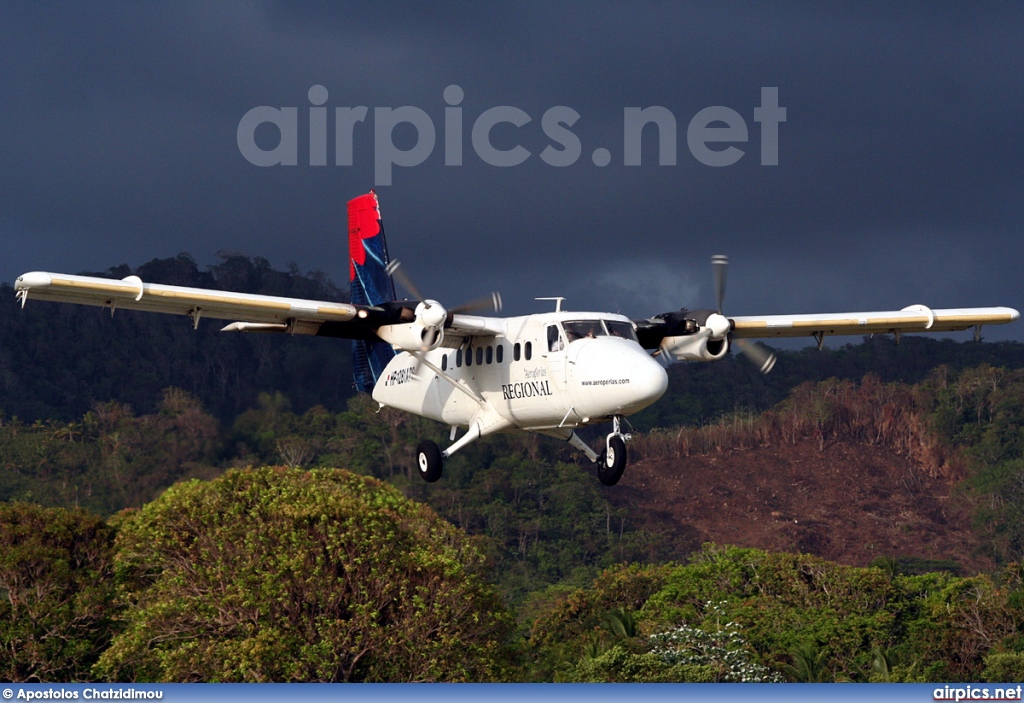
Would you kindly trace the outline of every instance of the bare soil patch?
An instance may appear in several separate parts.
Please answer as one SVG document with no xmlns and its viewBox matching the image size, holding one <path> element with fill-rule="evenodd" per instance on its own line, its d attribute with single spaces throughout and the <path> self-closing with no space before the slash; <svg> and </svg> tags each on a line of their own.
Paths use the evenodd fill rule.
<svg viewBox="0 0 1024 703">
<path fill-rule="evenodd" d="M 628 467 L 619 485 L 607 493 L 614 505 L 631 507 L 633 516 L 643 521 L 643 528 L 672 537 L 677 543 L 711 542 L 779 551 L 809 553 L 840 563 L 864 567 L 878 556 L 957 561 L 965 574 L 991 570 L 993 562 L 978 554 L 977 538 L 970 529 L 971 506 L 943 479 L 929 476 L 908 458 L 884 447 L 840 441 L 820 447 L 814 439 L 788 445 L 726 451 L 671 461 L 644 460 Z"/>
</svg>

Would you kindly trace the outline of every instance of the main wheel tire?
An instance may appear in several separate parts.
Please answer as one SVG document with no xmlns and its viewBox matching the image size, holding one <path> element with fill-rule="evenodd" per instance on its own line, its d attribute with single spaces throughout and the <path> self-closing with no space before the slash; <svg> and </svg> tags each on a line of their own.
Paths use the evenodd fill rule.
<svg viewBox="0 0 1024 703">
<path fill-rule="evenodd" d="M 599 464 L 598 477 L 602 484 L 606 486 L 613 486 L 620 480 L 627 463 L 627 452 L 625 443 L 619 436 L 612 436 L 608 442 L 608 446 Z"/>
<path fill-rule="evenodd" d="M 443 458 L 439 449 L 435 442 L 428 440 L 424 440 L 417 447 L 417 467 L 422 478 L 429 483 L 435 482 L 441 478 L 443 469 Z"/>
</svg>

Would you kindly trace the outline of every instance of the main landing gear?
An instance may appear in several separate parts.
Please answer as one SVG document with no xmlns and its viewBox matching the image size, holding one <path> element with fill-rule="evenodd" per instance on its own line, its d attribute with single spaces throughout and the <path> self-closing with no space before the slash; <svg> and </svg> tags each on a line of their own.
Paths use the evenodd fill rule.
<svg viewBox="0 0 1024 703">
<path fill-rule="evenodd" d="M 615 486 L 621 478 L 628 462 L 626 443 L 630 438 L 630 434 L 621 432 L 622 416 L 614 416 L 613 421 L 613 431 L 605 438 L 605 450 L 598 454 L 571 430 L 564 430 L 558 434 L 548 431 L 543 433 L 566 439 L 571 445 L 584 453 L 598 468 L 598 478 L 604 486 Z M 421 477 L 429 483 L 437 482 L 442 476 L 444 459 L 481 436 L 479 425 L 474 424 L 465 435 L 451 445 L 448 449 L 441 451 L 436 443 L 430 440 L 420 441 L 416 451 L 416 464 Z M 563 432 L 569 431 L 568 438 Z"/>
<path fill-rule="evenodd" d="M 417 466 L 421 477 L 429 483 L 435 482 L 441 478 L 443 469 L 443 458 L 440 450 L 438 446 L 435 442 L 428 440 L 423 440 L 417 447 Z"/>
<path fill-rule="evenodd" d="M 437 482 L 442 476 L 444 459 L 450 456 L 463 447 L 479 438 L 481 434 L 480 426 L 474 423 L 466 433 L 445 450 L 441 451 L 436 443 L 430 440 L 425 440 L 419 443 L 416 452 L 416 463 L 421 477 L 429 483 Z M 452 438 L 454 439 L 455 428 L 452 427 Z"/>
</svg>

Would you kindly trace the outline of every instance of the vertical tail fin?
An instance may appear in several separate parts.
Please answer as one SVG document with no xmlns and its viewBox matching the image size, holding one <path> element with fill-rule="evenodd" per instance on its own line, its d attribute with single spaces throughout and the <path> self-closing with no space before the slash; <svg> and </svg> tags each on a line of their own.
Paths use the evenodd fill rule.
<svg viewBox="0 0 1024 703">
<path fill-rule="evenodd" d="M 348 206 L 350 276 L 350 299 L 353 304 L 373 306 L 396 300 L 394 284 L 386 269 L 389 259 L 376 193 L 371 192 L 350 200 Z M 395 354 L 391 345 L 379 340 L 373 341 L 355 340 L 353 344 L 353 366 L 356 388 L 362 392 L 371 392 L 378 378 Z"/>
</svg>

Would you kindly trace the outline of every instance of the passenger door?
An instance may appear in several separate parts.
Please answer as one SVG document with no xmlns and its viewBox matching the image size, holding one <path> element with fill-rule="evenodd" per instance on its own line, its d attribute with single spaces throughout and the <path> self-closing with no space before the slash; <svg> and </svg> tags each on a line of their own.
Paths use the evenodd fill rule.
<svg viewBox="0 0 1024 703">
<path fill-rule="evenodd" d="M 546 349 L 545 356 L 547 361 L 548 371 L 553 384 L 560 390 L 564 391 L 566 387 L 566 349 L 567 345 L 558 325 L 552 324 L 547 326 L 546 337 Z"/>
</svg>

